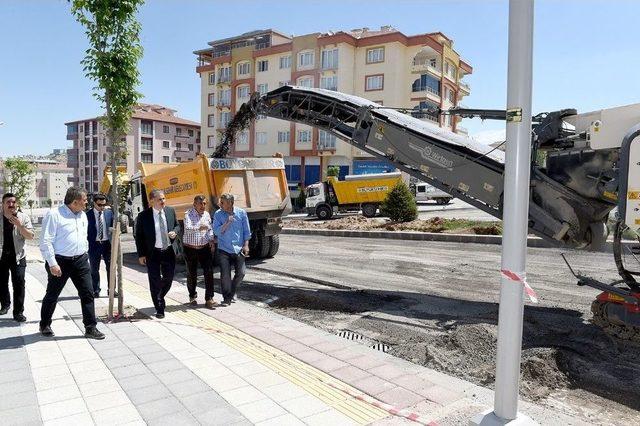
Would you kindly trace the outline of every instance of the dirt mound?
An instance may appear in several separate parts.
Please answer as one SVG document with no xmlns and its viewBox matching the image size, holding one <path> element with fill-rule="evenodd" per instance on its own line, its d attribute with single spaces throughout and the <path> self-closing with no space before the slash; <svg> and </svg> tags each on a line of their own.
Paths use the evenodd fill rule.
<svg viewBox="0 0 640 426">
<path fill-rule="evenodd" d="M 296 220 L 288 221 L 285 226 L 289 228 L 318 229 L 343 230 L 374 230 L 397 231 L 423 232 L 434 233 L 456 233 L 486 235 L 500 235 L 502 231 L 500 222 L 482 222 L 465 219 L 446 219 L 438 217 L 422 220 L 418 219 L 413 221 L 401 223 L 397 222 L 392 222 L 386 218 L 366 218 L 359 215 L 355 215 L 327 221 L 301 220 Z"/>
</svg>

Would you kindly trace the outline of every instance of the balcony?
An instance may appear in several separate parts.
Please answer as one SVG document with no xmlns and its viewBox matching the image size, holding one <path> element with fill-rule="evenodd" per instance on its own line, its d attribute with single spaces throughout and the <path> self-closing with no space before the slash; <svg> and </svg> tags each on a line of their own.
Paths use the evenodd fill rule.
<svg viewBox="0 0 640 426">
<path fill-rule="evenodd" d="M 231 104 L 230 100 L 222 99 L 221 101 L 220 99 L 216 102 L 216 106 L 219 108 L 228 108 L 232 105 Z"/>
<path fill-rule="evenodd" d="M 272 46 L 270 41 L 266 41 L 268 42 L 263 42 L 255 44 L 255 50 L 259 50 L 266 49 Z"/>
<path fill-rule="evenodd" d="M 412 93 L 415 94 L 424 94 L 428 97 L 430 96 L 439 102 L 440 100 L 440 91 L 430 86 L 416 85 L 415 84 L 412 88 Z"/>
<path fill-rule="evenodd" d="M 461 81 L 459 83 L 459 88 L 462 95 L 469 95 L 470 93 L 470 87 L 468 84 Z"/>
<path fill-rule="evenodd" d="M 67 149 L 67 167 L 70 168 L 76 168 L 79 166 L 78 157 L 78 149 Z"/>
<path fill-rule="evenodd" d="M 220 75 L 220 73 L 217 77 L 217 79 L 216 83 L 219 84 L 225 84 L 230 82 L 231 80 L 231 76 L 229 75 Z"/>
<path fill-rule="evenodd" d="M 214 51 L 213 54 L 213 58 L 219 58 L 217 57 L 227 56 L 231 54 L 231 50 L 220 50 L 218 51 Z"/>
<path fill-rule="evenodd" d="M 432 66 L 429 60 L 414 60 L 409 70 L 413 73 L 419 73 L 428 72 L 440 78 L 442 74 L 440 69 L 436 67 Z"/>
</svg>

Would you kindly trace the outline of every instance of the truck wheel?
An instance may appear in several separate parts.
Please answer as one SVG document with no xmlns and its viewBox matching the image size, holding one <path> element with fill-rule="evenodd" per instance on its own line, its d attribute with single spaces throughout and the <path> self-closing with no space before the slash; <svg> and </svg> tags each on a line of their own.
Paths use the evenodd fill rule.
<svg viewBox="0 0 640 426">
<path fill-rule="evenodd" d="M 268 237 L 269 241 L 269 249 L 268 253 L 266 257 L 270 257 L 268 258 L 274 257 L 277 253 L 279 249 L 279 235 L 273 235 Z"/>
<path fill-rule="evenodd" d="M 256 232 L 256 244 L 255 251 L 250 254 L 255 254 L 255 258 L 264 258 L 268 256 L 270 249 L 270 238 L 265 236 L 264 231 Z"/>
<path fill-rule="evenodd" d="M 376 216 L 377 210 L 377 205 L 373 204 L 363 204 L 361 208 L 363 216 L 367 217 L 368 218 L 372 218 Z"/>
<path fill-rule="evenodd" d="M 333 213 L 332 209 L 329 206 L 323 205 L 316 208 L 316 215 L 319 219 L 326 220 L 331 218 Z"/>
</svg>

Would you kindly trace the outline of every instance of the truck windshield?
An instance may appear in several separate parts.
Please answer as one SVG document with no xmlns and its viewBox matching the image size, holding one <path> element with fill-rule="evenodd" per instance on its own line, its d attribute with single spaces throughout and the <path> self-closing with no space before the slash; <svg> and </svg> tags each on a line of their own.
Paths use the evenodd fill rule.
<svg viewBox="0 0 640 426">
<path fill-rule="evenodd" d="M 307 197 L 313 197 L 319 195 L 320 191 L 320 188 L 318 187 L 308 187 L 307 190 Z"/>
</svg>

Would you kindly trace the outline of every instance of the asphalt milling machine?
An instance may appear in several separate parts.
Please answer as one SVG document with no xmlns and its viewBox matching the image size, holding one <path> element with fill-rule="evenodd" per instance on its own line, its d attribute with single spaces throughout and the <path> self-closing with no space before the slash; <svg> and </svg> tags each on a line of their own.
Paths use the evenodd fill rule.
<svg viewBox="0 0 640 426">
<path fill-rule="evenodd" d="M 597 250 L 606 244 L 608 236 L 607 222 L 613 209 L 613 254 L 620 280 L 605 283 L 576 272 L 567 264 L 582 286 L 586 285 L 603 291 L 591 305 L 595 323 L 619 338 L 640 341 L 640 286 L 636 279 L 640 272 L 629 269 L 627 263 L 639 262 L 629 246 L 622 243 L 623 232 L 637 237 L 640 225 L 640 137 L 640 104 L 581 114 L 572 108 L 533 116 L 529 221 L 529 231 L 560 247 Z M 284 86 L 263 95 L 255 93 L 238 111 L 214 156 L 225 157 L 236 132 L 245 127 L 258 116 L 271 117 L 312 126 L 323 130 L 377 158 L 386 160 L 397 168 L 476 207 L 497 218 L 502 218 L 505 153 L 418 118 L 423 114 L 446 114 L 487 119 L 518 119 L 516 111 L 456 108 L 445 111 L 404 110 L 382 106 L 362 98 L 334 91 L 293 86 Z"/>
</svg>

